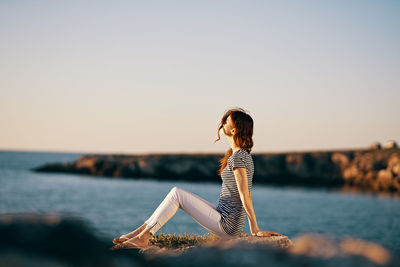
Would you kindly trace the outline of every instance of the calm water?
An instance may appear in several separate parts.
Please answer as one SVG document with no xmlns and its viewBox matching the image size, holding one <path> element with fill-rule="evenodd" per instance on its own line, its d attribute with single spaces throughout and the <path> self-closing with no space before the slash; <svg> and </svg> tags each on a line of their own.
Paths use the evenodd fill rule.
<svg viewBox="0 0 400 267">
<path fill-rule="evenodd" d="M 0 213 L 17 212 L 48 212 L 83 217 L 96 229 L 98 234 L 110 239 L 132 230 L 139 226 L 147 219 L 173 186 L 179 186 L 196 194 L 217 205 L 220 191 L 220 183 L 198 183 L 168 182 L 114 179 L 109 178 L 78 175 L 35 173 L 28 169 L 50 162 L 74 161 L 81 154 L 0 151 Z M 293 239 L 297 236 L 306 232 L 329 233 L 339 237 L 350 236 L 376 242 L 398 253 L 400 252 L 400 199 L 361 194 L 349 194 L 336 191 L 279 187 L 258 186 L 255 178 L 252 194 L 257 220 L 261 229 L 283 233 Z M 192 233 L 203 234 L 208 233 L 181 209 L 161 230 L 167 233 Z M 246 221 L 245 232 L 249 233 L 248 221 Z"/>
</svg>

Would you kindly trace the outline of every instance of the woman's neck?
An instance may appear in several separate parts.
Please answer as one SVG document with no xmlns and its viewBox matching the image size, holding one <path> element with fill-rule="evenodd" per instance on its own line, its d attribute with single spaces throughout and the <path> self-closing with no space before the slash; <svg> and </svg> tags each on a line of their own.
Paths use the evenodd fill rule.
<svg viewBox="0 0 400 267">
<path fill-rule="evenodd" d="M 232 150 L 232 154 L 233 153 L 237 151 L 243 149 L 241 148 L 238 146 L 237 147 L 233 139 L 234 138 L 229 138 L 229 142 Z"/>
</svg>

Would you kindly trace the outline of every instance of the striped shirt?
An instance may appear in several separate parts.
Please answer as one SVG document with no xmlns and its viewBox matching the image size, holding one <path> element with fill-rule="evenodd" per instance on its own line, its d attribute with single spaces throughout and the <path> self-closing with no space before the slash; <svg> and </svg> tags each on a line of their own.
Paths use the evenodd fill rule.
<svg viewBox="0 0 400 267">
<path fill-rule="evenodd" d="M 239 167 L 246 168 L 246 170 L 248 181 L 248 188 L 250 193 L 252 186 L 252 180 L 254 172 L 254 166 L 252 157 L 247 150 L 241 149 L 234 152 L 227 160 L 227 164 L 221 173 L 222 185 L 219 202 L 216 210 L 221 213 L 221 218 L 220 222 L 223 229 L 228 235 L 237 236 L 243 231 L 246 213 L 241 201 L 236 181 L 233 170 L 234 167 Z"/>
</svg>

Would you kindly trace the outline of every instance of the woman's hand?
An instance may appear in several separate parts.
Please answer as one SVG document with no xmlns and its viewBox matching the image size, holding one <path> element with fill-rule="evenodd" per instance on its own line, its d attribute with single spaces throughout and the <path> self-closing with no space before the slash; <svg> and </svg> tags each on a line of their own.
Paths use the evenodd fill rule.
<svg viewBox="0 0 400 267">
<path fill-rule="evenodd" d="M 278 236 L 282 236 L 282 234 L 274 232 L 268 231 L 258 230 L 251 234 L 254 236 L 263 237 Z"/>
</svg>

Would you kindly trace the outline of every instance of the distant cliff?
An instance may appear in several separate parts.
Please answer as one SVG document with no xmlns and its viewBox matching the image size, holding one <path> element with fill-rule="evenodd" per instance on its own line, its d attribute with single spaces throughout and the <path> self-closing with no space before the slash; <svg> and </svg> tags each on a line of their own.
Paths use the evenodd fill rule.
<svg viewBox="0 0 400 267">
<path fill-rule="evenodd" d="M 252 153 L 255 169 L 253 183 L 266 184 L 314 186 L 335 187 L 346 185 L 353 187 L 376 191 L 400 192 L 400 149 L 395 147 L 387 149 L 375 148 L 368 149 L 281 153 Z M 194 182 L 201 181 L 209 181 L 220 182 L 220 178 L 217 173 L 219 166 L 219 160 L 224 154 L 158 154 L 124 155 L 101 155 L 90 154 L 80 157 L 76 162 L 50 163 L 33 169 L 34 171 L 71 173 L 126 178 L 143 178 L 167 180 L 181 180 Z"/>
</svg>

